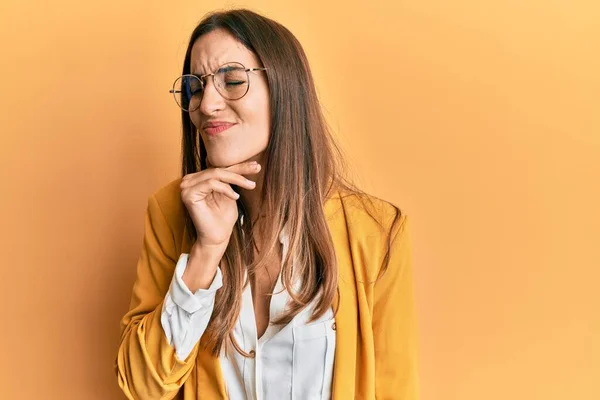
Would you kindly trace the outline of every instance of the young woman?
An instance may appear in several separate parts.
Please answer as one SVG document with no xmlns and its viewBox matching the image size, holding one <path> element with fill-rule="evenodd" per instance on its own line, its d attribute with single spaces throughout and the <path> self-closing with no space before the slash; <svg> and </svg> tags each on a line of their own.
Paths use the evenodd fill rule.
<svg viewBox="0 0 600 400">
<path fill-rule="evenodd" d="M 149 198 L 145 224 L 145 234 L 129 311 L 123 318 L 121 340 L 115 367 L 120 386 L 129 399 L 402 399 L 417 399 L 416 340 L 408 218 L 394 205 L 358 190 L 342 174 L 341 156 L 322 115 L 306 55 L 296 38 L 284 26 L 247 9 L 213 13 L 201 21 L 190 37 L 182 73 L 171 91 L 183 112 L 182 178 L 170 183 Z"/>
</svg>

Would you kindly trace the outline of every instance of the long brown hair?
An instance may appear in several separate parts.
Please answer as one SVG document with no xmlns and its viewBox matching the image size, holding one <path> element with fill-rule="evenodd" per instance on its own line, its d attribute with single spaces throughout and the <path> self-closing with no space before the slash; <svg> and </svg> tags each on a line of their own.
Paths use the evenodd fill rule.
<svg viewBox="0 0 600 400">
<path fill-rule="evenodd" d="M 232 331 L 240 312 L 242 291 L 248 281 L 244 282 L 244 268 L 250 276 L 265 265 L 265 260 L 275 251 L 278 244 L 278 234 L 285 224 L 289 237 L 289 250 L 282 265 L 282 280 L 292 299 L 286 311 L 275 323 L 287 323 L 312 301 L 316 300 L 312 321 L 322 316 L 333 303 L 338 287 L 338 270 L 333 242 L 323 209 L 324 202 L 331 195 L 355 195 L 362 199 L 370 199 L 369 195 L 356 188 L 344 174 L 344 158 L 341 149 L 335 142 L 321 110 L 308 60 L 300 43 L 288 29 L 275 21 L 247 9 L 234 9 L 213 12 L 204 17 L 191 34 L 183 67 L 183 74 L 190 74 L 192 46 L 199 37 L 217 29 L 224 29 L 257 56 L 266 69 L 271 107 L 270 115 L 271 125 L 270 139 L 266 152 L 266 162 L 259 209 L 272 224 L 260 224 L 266 227 L 263 235 L 265 244 L 258 259 L 254 259 L 252 222 L 242 202 L 238 200 L 239 215 L 245 219 L 243 224 L 237 221 L 222 261 L 223 287 L 217 291 L 213 313 L 206 332 L 207 347 L 212 354 L 218 355 L 223 345 L 230 349 L 230 345 L 243 353 L 232 338 Z M 187 112 L 182 112 L 183 131 L 182 146 L 182 175 L 186 175 L 206 169 L 206 150 Z M 395 206 L 396 214 L 391 228 L 383 270 L 387 267 L 392 232 L 400 216 L 400 210 Z M 186 213 L 186 225 L 192 242 L 196 240 L 196 231 L 190 216 Z M 299 292 L 294 292 L 292 283 L 297 277 L 303 281 Z"/>
</svg>

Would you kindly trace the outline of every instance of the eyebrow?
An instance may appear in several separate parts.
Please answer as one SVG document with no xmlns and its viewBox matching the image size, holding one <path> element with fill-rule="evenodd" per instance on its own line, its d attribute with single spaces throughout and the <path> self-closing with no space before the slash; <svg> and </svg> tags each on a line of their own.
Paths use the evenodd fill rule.
<svg viewBox="0 0 600 400">
<path fill-rule="evenodd" d="M 239 69 L 243 69 L 236 66 L 229 65 L 229 66 L 222 67 L 218 69 L 215 73 L 231 71 L 232 70 Z M 193 75 L 199 78 L 200 78 L 201 75 L 205 75 L 203 74 L 199 74 L 192 72 L 191 75 Z"/>
</svg>

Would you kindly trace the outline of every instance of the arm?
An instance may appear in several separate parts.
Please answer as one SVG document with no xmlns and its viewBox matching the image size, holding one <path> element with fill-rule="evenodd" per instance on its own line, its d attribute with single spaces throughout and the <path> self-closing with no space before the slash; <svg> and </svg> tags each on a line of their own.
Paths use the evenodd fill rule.
<svg viewBox="0 0 600 400">
<path fill-rule="evenodd" d="M 419 399 L 417 361 L 417 342 L 416 319 L 413 295 L 411 252 L 411 243 L 407 217 L 403 216 L 398 224 L 399 228 L 393 233 L 390 260 L 388 268 L 375 283 L 374 296 L 373 326 L 375 350 L 376 399 L 385 399 L 414 400 Z"/>
<path fill-rule="evenodd" d="M 148 201 L 148 206 L 145 219 L 145 231 L 142 250 L 137 266 L 137 276 L 134 286 L 129 310 L 121 322 L 121 338 L 115 365 L 119 385 L 129 399 L 172 399 L 189 376 L 194 365 L 198 347 L 197 343 L 186 358 L 182 360 L 177 355 L 175 349 L 169 342 L 161 324 L 161 317 L 170 283 L 173 277 L 176 263 L 175 256 L 176 249 L 172 233 L 155 197 L 151 196 Z"/>
<path fill-rule="evenodd" d="M 222 287 L 222 274 L 219 267 L 214 278 L 207 289 L 198 289 L 193 294 L 183 280 L 183 275 L 188 265 L 188 254 L 183 253 L 180 257 L 176 267 L 169 291 L 165 299 L 165 303 L 161 316 L 161 324 L 170 344 L 175 347 L 177 357 L 181 360 L 186 359 L 207 328 L 213 310 L 216 291 Z"/>
</svg>

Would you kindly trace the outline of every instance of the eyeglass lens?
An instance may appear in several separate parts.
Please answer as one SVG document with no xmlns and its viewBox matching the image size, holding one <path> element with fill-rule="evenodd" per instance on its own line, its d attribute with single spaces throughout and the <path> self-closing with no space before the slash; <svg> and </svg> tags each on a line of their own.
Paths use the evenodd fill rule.
<svg viewBox="0 0 600 400">
<path fill-rule="evenodd" d="M 234 100 L 241 98 L 247 93 L 249 85 L 248 73 L 243 65 L 238 63 L 229 63 L 220 67 L 213 77 L 215 88 L 225 99 Z M 176 80 L 174 84 L 174 95 L 178 105 L 185 111 L 195 111 L 200 105 L 203 96 L 204 86 L 210 77 L 204 77 L 204 83 L 196 75 L 183 75 Z"/>
</svg>

